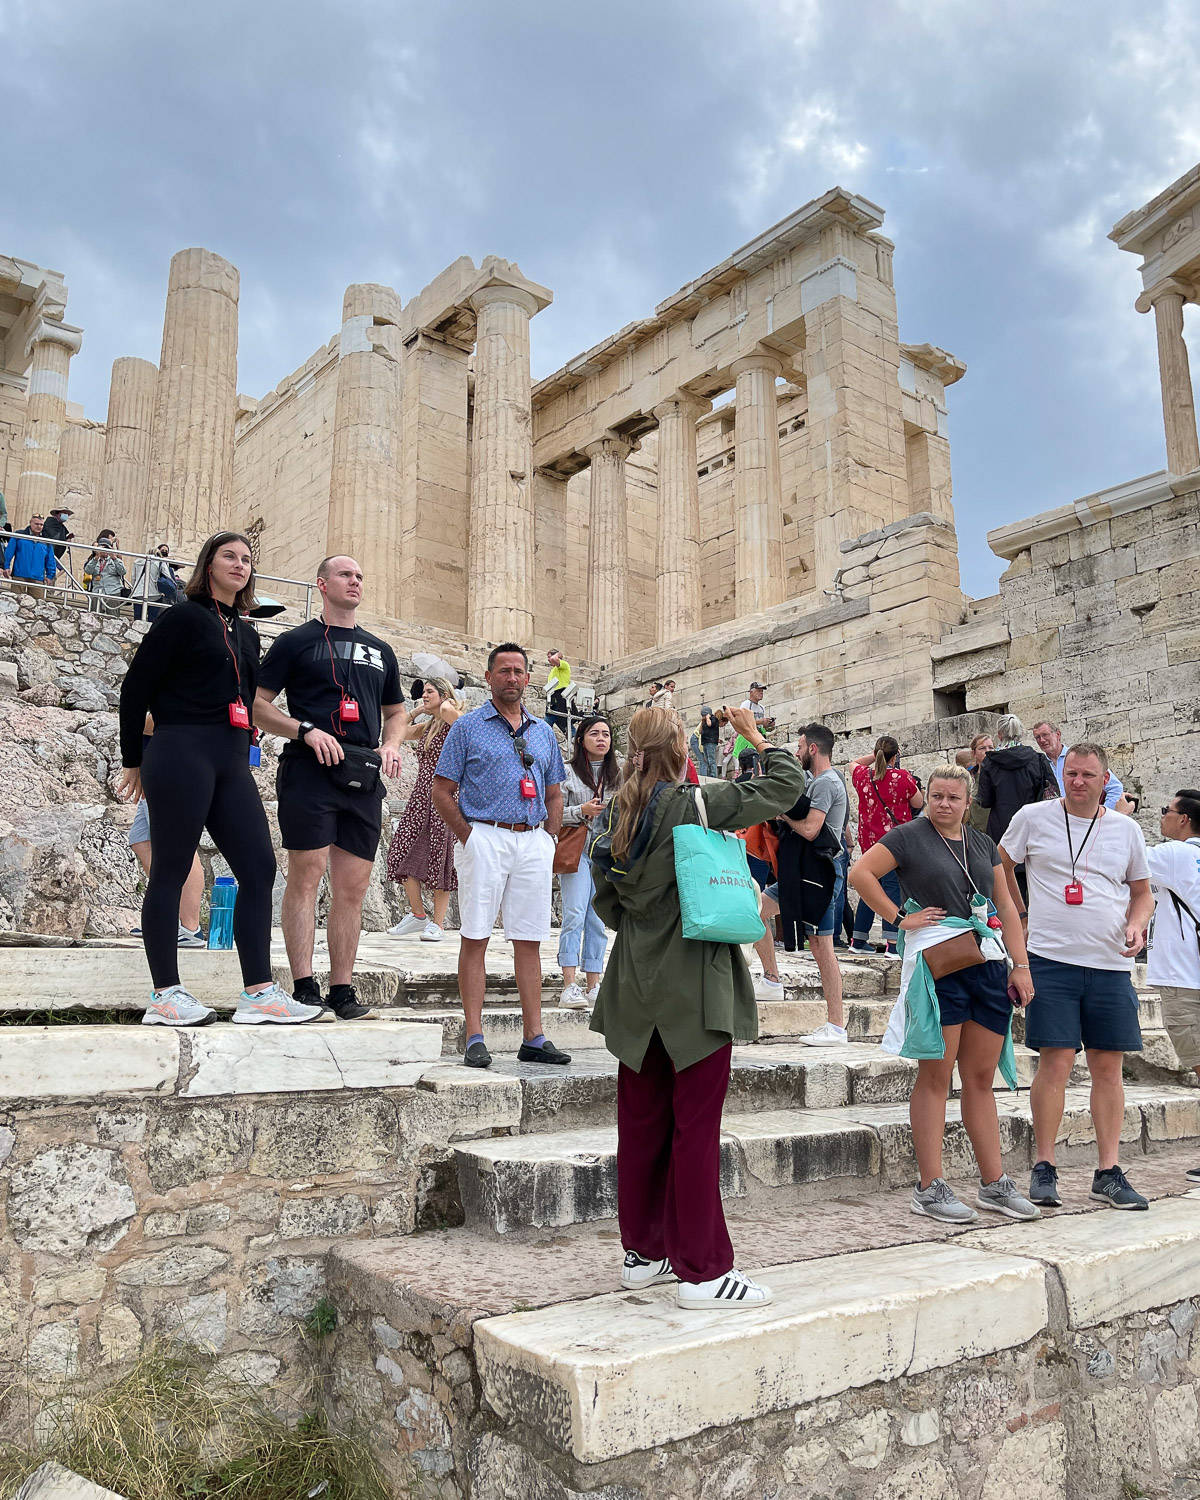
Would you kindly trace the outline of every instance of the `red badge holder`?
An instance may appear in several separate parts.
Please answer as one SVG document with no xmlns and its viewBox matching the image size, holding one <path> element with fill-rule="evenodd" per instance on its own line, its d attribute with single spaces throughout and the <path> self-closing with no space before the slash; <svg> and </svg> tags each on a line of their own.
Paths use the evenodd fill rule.
<svg viewBox="0 0 1200 1500">
<path fill-rule="evenodd" d="M 530 775 L 526 775 L 521 778 L 519 785 L 521 794 L 523 798 L 531 800 L 537 798 L 537 786 L 534 778 Z"/>
<path fill-rule="evenodd" d="M 346 723 L 358 722 L 360 718 L 359 706 L 356 700 L 349 698 L 342 698 L 339 708 L 339 715 L 341 722 Z"/>
<path fill-rule="evenodd" d="M 1075 906 L 1083 905 L 1083 888 L 1081 882 L 1073 881 L 1066 884 L 1064 891 L 1065 904 Z"/>
<path fill-rule="evenodd" d="M 250 723 L 248 709 L 240 699 L 229 704 L 228 709 L 229 721 L 232 727 L 240 729 L 250 729 Z"/>
</svg>

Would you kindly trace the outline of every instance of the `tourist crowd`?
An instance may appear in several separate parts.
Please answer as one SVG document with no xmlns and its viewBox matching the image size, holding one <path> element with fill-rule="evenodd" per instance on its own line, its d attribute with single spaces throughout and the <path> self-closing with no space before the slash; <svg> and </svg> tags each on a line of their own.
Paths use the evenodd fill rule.
<svg viewBox="0 0 1200 1500">
<path fill-rule="evenodd" d="M 1161 843 L 1149 849 L 1103 745 L 1065 740 L 1058 725 L 1006 716 L 921 783 L 890 734 L 839 767 L 837 734 L 819 721 L 803 726 L 794 750 L 773 744 L 765 684 L 752 682 L 741 705 L 707 703 L 686 718 L 675 680 L 656 681 L 623 730 L 601 712 L 577 714 L 570 664 L 559 649 L 546 653 L 545 718 L 529 707 L 530 656 L 518 641 L 490 649 L 483 705 L 466 709 L 452 669 L 404 688 L 393 648 L 356 622 L 366 581 L 356 559 L 331 555 L 316 570 L 322 615 L 280 635 L 260 661 L 252 549 L 245 534 L 225 531 L 209 538 L 184 586 L 162 547 L 141 570 L 163 602 L 121 685 L 119 794 L 138 805 L 130 842 L 149 875 L 140 925 L 153 987 L 145 1024 L 196 1027 L 216 1018 L 180 981 L 178 949 L 203 944 L 198 843 L 205 828 L 238 885 L 232 928 L 244 985 L 232 1008 L 234 1023 L 289 1025 L 370 1017 L 353 987 L 364 901 L 381 843 L 387 780 L 399 776 L 405 744 L 414 752 L 417 776 L 387 846 L 386 871 L 409 906 L 391 936 L 439 944 L 456 918 L 466 1067 L 492 1065 L 485 1027 L 488 947 L 499 921 L 511 946 L 523 1027 L 517 1062 L 563 1068 L 572 1059 L 543 1032 L 543 947 L 552 935 L 556 878 L 562 910 L 557 949 L 563 1011 L 584 1011 L 618 1061 L 618 1199 L 627 1289 L 676 1280 L 681 1307 L 757 1307 L 772 1294 L 736 1268 L 719 1190 L 720 1121 L 736 1042 L 755 1038 L 759 1003 L 786 999 L 778 955 L 807 946 L 818 968 L 826 1016 L 801 1042 L 835 1050 L 848 1041 L 837 949 L 897 962 L 900 988 L 883 1046 L 918 1063 L 909 1109 L 918 1171 L 911 1210 L 949 1224 L 971 1222 L 981 1209 L 1023 1221 L 1061 1203 L 1056 1152 L 1067 1087 L 1081 1052 L 1089 1075 L 1096 1154 L 1090 1197 L 1120 1210 L 1149 1207 L 1120 1166 L 1124 1056 L 1142 1047 L 1132 967 L 1144 955 L 1180 1061 L 1200 1073 L 1200 790 L 1179 789 L 1160 810 Z M 1039 1057 L 1030 1093 L 1037 1158 L 1025 1191 L 1004 1172 L 994 1078 L 1016 1085 L 1013 1022 Z M 260 731 L 284 740 L 276 781 L 279 834 L 287 863 L 281 918 L 291 992 L 272 975 L 270 944 L 276 854 L 252 767 Z M 947 1103 L 955 1073 L 980 1179 L 973 1205 L 954 1193 L 942 1170 Z M 4 571 L 17 582 L 41 587 L 55 579 L 54 535 L 36 519 L 4 546 Z M 132 588 L 109 531 L 98 537 L 84 574 L 101 608 Z M 319 896 L 327 889 L 328 991 L 313 974 Z"/>
</svg>

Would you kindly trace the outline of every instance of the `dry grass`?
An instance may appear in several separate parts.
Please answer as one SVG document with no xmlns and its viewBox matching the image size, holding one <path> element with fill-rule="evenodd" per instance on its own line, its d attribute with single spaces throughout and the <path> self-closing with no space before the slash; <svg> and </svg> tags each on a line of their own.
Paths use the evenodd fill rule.
<svg viewBox="0 0 1200 1500">
<path fill-rule="evenodd" d="M 213 1379 L 211 1355 L 187 1346 L 161 1343 L 148 1346 L 123 1375 L 99 1390 L 82 1385 L 66 1390 L 55 1405 L 39 1416 L 39 1441 L 27 1446 L 0 1444 L 0 1494 L 12 1494 L 28 1474 L 51 1459 L 130 1500 L 395 1500 L 395 1496 L 369 1449 L 357 1439 L 331 1432 L 320 1413 L 310 1413 L 291 1425 L 268 1411 L 252 1386 Z"/>
</svg>

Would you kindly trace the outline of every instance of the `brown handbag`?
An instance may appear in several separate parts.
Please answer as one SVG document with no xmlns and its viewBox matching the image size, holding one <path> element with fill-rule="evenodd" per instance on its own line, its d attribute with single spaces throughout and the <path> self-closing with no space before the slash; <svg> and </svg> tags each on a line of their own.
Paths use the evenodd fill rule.
<svg viewBox="0 0 1200 1500">
<path fill-rule="evenodd" d="M 553 873 L 572 873 L 577 871 L 586 843 L 588 828 L 586 822 L 562 828 L 557 838 L 552 868 Z"/>
<path fill-rule="evenodd" d="M 931 975 L 935 981 L 969 967 L 985 963 L 977 937 L 973 930 L 965 930 L 957 935 L 922 950 L 922 954 Z"/>
</svg>

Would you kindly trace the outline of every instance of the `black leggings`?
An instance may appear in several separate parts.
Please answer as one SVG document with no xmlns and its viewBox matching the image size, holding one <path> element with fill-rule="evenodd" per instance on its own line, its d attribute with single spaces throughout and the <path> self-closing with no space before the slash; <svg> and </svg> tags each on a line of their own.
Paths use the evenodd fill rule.
<svg viewBox="0 0 1200 1500">
<path fill-rule="evenodd" d="M 142 780 L 150 814 L 151 870 L 142 909 L 143 942 L 156 991 L 178 984 L 178 912 L 181 893 L 205 826 L 239 884 L 232 928 L 245 985 L 267 983 L 272 977 L 270 954 L 272 895 L 276 863 L 265 812 L 248 764 L 249 733 L 220 725 L 167 725 L 156 728 L 143 757 Z"/>
</svg>

